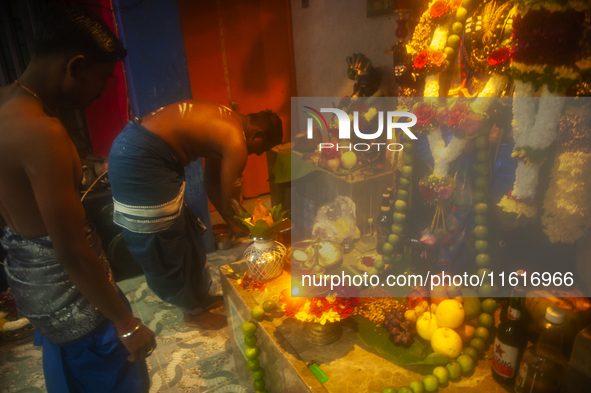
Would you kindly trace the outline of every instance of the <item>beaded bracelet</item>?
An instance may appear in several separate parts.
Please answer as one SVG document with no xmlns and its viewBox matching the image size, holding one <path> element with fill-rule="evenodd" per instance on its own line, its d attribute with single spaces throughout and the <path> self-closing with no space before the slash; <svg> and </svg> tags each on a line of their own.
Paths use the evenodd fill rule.
<svg viewBox="0 0 591 393">
<path fill-rule="evenodd" d="M 133 336 L 139 330 L 140 326 L 142 323 L 141 319 L 137 318 L 134 320 L 138 323 L 133 327 L 133 329 L 124 333 L 118 333 L 117 336 L 119 338 L 129 338 Z"/>
</svg>

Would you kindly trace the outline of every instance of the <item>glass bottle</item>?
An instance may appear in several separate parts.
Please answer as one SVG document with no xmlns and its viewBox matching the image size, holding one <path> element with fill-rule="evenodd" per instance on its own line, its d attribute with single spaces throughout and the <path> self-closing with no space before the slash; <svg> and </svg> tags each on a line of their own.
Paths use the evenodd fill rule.
<svg viewBox="0 0 591 393">
<path fill-rule="evenodd" d="M 384 193 L 382 202 L 381 211 L 379 216 L 377 220 L 377 239 L 376 252 L 381 255 L 383 255 L 383 247 L 386 242 L 389 235 L 390 234 L 393 221 L 392 215 L 390 212 L 390 205 L 389 200 L 390 196 L 388 193 Z"/>
<path fill-rule="evenodd" d="M 538 343 L 525 351 L 516 381 L 515 386 L 516 393 L 555 393 L 559 392 L 567 367 L 567 360 L 562 354 L 562 346 L 563 342 L 562 325 L 565 320 L 566 310 L 553 306 L 547 308 L 546 312 L 545 319 L 542 323 L 542 331 Z"/>
<path fill-rule="evenodd" d="M 507 312 L 506 319 L 498 325 L 494 346 L 494 355 L 492 363 L 492 376 L 498 383 L 514 385 L 521 358 L 527 345 L 527 332 L 523 317 L 525 310 L 524 288 L 518 285 L 513 288 Z"/>
</svg>

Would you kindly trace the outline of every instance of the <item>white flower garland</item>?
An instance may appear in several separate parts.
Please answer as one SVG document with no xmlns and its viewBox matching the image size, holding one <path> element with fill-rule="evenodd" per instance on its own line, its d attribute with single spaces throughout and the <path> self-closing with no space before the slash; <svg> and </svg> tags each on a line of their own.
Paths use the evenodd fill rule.
<svg viewBox="0 0 591 393">
<path fill-rule="evenodd" d="M 545 84 L 542 89 L 537 110 L 536 105 L 535 90 L 532 84 L 515 81 L 515 98 L 513 104 L 514 117 L 513 122 L 513 129 L 516 148 L 524 148 L 528 147 L 539 150 L 547 149 L 556 138 L 558 130 L 557 126 L 560 119 L 564 102 L 557 93 L 551 93 Z M 539 165 L 529 164 L 524 161 L 519 161 L 512 193 L 512 196 L 518 199 L 534 198 L 538 182 L 538 175 Z"/>
<path fill-rule="evenodd" d="M 453 136 L 450 142 L 446 147 L 439 127 L 430 131 L 427 135 L 429 145 L 434 161 L 434 168 L 433 175 L 440 176 L 446 176 L 449 172 L 449 165 L 460 155 L 468 140 L 468 138 L 463 138 L 463 139 Z"/>
</svg>

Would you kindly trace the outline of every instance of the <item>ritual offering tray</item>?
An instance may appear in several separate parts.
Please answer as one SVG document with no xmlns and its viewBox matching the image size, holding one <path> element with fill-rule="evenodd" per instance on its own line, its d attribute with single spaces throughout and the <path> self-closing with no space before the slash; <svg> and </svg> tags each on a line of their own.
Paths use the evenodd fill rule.
<svg viewBox="0 0 591 393">
<path fill-rule="evenodd" d="M 307 240 L 296 243 L 292 245 L 290 254 L 291 258 L 291 267 L 293 272 L 301 272 L 310 271 L 314 273 L 322 273 L 332 270 L 341 266 L 343 262 L 343 250 L 342 246 L 334 242 L 316 239 L 317 240 Z"/>
</svg>

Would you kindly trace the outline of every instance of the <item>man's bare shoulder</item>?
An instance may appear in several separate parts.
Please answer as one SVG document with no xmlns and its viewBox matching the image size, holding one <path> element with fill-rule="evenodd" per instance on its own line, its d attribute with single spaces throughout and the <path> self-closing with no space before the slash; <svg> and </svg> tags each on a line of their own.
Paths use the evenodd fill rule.
<svg viewBox="0 0 591 393">
<path fill-rule="evenodd" d="M 2 130 L 0 134 L 2 138 L 6 138 L 13 142 L 19 141 L 36 144 L 34 145 L 49 143 L 67 143 L 69 138 L 66 130 L 59 120 L 46 114 L 41 106 L 36 99 L 27 97 L 17 97 L 3 104 L 0 108 L 0 127 Z"/>
</svg>

